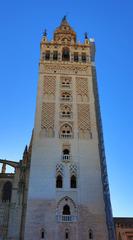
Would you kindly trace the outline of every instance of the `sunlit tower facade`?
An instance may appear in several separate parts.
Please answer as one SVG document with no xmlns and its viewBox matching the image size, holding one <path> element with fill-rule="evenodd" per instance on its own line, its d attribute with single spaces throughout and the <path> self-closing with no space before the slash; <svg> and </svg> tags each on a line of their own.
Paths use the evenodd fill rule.
<svg viewBox="0 0 133 240">
<path fill-rule="evenodd" d="M 32 150 L 28 194 L 27 208 L 24 239 L 29 240 L 45 239 L 50 240 L 86 240 L 90 239 L 105 240 L 115 240 L 110 200 L 103 140 L 97 86 L 95 64 L 95 44 L 93 39 L 89 39 L 86 33 L 84 43 L 77 42 L 76 38 L 76 34 L 64 16 L 60 25 L 54 32 L 53 40 L 48 41 L 46 31 L 44 34 L 40 46 L 40 54 L 39 75 L 35 121 L 32 145 Z"/>
</svg>

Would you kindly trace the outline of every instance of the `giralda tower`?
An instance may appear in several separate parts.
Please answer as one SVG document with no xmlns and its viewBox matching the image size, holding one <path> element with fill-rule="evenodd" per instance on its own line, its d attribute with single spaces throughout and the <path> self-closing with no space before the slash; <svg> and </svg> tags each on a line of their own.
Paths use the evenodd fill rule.
<svg viewBox="0 0 133 240">
<path fill-rule="evenodd" d="M 24 240 L 37 240 L 41 239 L 52 240 L 86 240 L 90 239 L 103 240 L 115 240 L 113 224 L 108 183 L 101 122 L 97 86 L 95 64 L 95 45 L 94 40 L 88 38 L 86 33 L 84 43 L 77 43 L 76 38 L 76 34 L 70 26 L 65 16 L 60 25 L 54 32 L 53 40 L 48 41 L 45 32 L 41 42 L 41 49 L 39 69 L 39 77 L 36 110 L 31 162 L 29 184 L 27 208 Z"/>
</svg>

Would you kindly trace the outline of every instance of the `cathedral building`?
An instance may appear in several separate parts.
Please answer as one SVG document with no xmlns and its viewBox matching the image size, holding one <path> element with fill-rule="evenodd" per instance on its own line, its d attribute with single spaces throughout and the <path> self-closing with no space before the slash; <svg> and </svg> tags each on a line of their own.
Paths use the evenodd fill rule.
<svg viewBox="0 0 133 240">
<path fill-rule="evenodd" d="M 22 160 L 17 162 L 6 160 L 0 160 L 3 165 L 0 177 L 0 239 L 20 240 L 87 240 L 91 239 L 100 240 L 115 240 L 114 225 L 112 216 L 104 146 L 96 76 L 95 57 L 95 42 L 85 34 L 84 43 L 77 42 L 76 34 L 67 21 L 65 16 L 61 22 L 60 26 L 54 32 L 53 40 L 48 41 L 46 31 L 43 35 L 40 46 L 39 79 L 38 84 L 35 120 L 34 128 L 29 146 L 25 148 Z M 10 174 L 6 173 L 6 164 L 14 167 L 16 173 Z"/>
<path fill-rule="evenodd" d="M 116 233 L 116 239 L 119 240 L 133 240 L 133 218 L 129 218 L 125 217 L 124 218 L 116 217 L 118 218 L 114 218 L 114 222 Z"/>
</svg>

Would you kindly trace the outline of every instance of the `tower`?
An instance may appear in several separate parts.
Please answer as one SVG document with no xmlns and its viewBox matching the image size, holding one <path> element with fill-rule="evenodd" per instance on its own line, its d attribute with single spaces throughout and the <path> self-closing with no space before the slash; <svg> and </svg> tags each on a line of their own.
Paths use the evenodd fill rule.
<svg viewBox="0 0 133 240">
<path fill-rule="evenodd" d="M 25 240 L 34 240 L 38 239 L 59 240 L 65 239 L 72 240 L 86 240 L 91 239 L 110 240 L 114 240 L 114 235 L 109 192 L 105 157 L 99 104 L 97 86 L 95 64 L 95 45 L 94 40 L 89 39 L 86 33 L 84 43 L 77 43 L 76 38 L 76 34 L 70 26 L 65 16 L 60 25 L 54 32 L 54 37 L 52 41 L 48 41 L 46 31 L 44 34 L 41 44 L 41 49 L 39 69 L 39 75 L 37 101 L 33 139 L 29 183 L 26 220 L 25 227 Z"/>
</svg>

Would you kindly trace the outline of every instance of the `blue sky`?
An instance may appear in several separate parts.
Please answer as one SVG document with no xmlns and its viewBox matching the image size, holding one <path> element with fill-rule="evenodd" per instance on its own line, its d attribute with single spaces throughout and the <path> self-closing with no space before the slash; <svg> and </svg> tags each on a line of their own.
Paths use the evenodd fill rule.
<svg viewBox="0 0 133 240">
<path fill-rule="evenodd" d="M 34 122 L 34 118 L 36 97 L 38 74 L 39 50 L 39 45 L 43 31 L 46 27 L 48 34 L 48 38 L 51 39 L 54 30 L 60 23 L 63 16 L 67 14 L 69 22 L 76 32 L 79 40 L 83 42 L 84 32 L 88 32 L 89 37 L 94 37 L 96 42 L 96 60 L 99 89 L 106 153 L 110 186 L 112 205 L 114 216 L 133 216 L 133 146 L 132 142 L 133 128 L 133 97 L 132 93 L 133 85 L 133 66 L 132 62 L 133 50 L 133 4 L 132 0 L 105 0 L 95 0 L 91 1 L 87 0 L 55 0 L 48 1 L 42 0 L 25 0 L 21 1 L 15 0 L 10 1 L 1 1 L 0 12 L 0 89 L 1 87 L 0 100 L 0 158 L 13 160 L 17 160 L 21 159 L 24 147 L 29 142 Z"/>
</svg>

